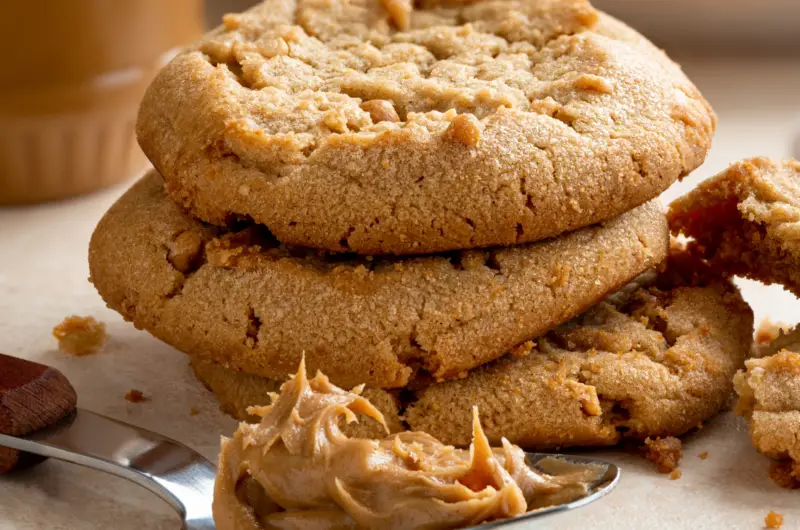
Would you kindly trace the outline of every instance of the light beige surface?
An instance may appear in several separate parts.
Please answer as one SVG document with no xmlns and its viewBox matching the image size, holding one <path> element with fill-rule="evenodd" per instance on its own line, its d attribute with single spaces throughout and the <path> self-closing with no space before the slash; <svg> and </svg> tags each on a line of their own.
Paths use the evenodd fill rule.
<svg viewBox="0 0 800 530">
<path fill-rule="evenodd" d="M 95 221 L 122 190 L 117 189 L 84 199 L 27 209 L 0 210 L 0 351 L 56 365 L 72 380 L 79 393 L 79 406 L 176 437 L 214 458 L 220 431 L 231 433 L 236 425 L 217 411 L 213 398 L 195 382 L 184 357 L 124 322 L 104 306 L 87 281 L 86 246 Z M 624 476 L 620 487 L 610 497 L 574 513 L 555 516 L 536 525 L 536 529 L 633 528 L 663 529 L 762 528 L 764 515 L 771 509 L 785 514 L 785 528 L 800 528 L 800 492 L 779 490 L 767 477 L 768 462 L 751 447 L 745 423 L 726 413 L 686 442 L 682 479 L 674 481 L 656 473 L 651 464 L 637 457 L 606 451 L 598 453 L 622 465 Z M 800 130 L 800 63 L 772 63 L 760 61 L 748 64 L 716 63 L 685 65 L 688 72 L 712 102 L 720 116 L 719 131 L 707 163 L 695 175 L 668 191 L 667 199 L 680 195 L 701 177 L 720 171 L 731 160 L 755 155 L 788 156 L 793 134 Z M 67 529 L 178 529 L 178 519 L 156 497 L 120 480 L 50 461 L 29 474 L 0 478 L 0 530 Z M 94 315 L 107 322 L 111 340 L 104 354 L 78 359 L 57 353 L 50 331 L 64 316 L 74 313 Z M 800 303 L 779 288 L 763 288 L 748 282 L 744 291 L 760 318 L 768 314 L 778 321 L 800 321 Z M 130 404 L 122 397 L 131 387 L 140 389 L 153 400 L 140 404 Z M 710 451 L 708 460 L 699 460 L 697 453 Z M 190 417 L 191 406 L 201 411 Z"/>
</svg>

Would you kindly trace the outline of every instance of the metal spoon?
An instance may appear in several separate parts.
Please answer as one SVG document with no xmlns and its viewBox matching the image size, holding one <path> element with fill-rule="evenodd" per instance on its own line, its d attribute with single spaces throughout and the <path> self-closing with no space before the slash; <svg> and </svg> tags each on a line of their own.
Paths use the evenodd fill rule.
<svg viewBox="0 0 800 530">
<path fill-rule="evenodd" d="M 77 410 L 52 426 L 25 437 L 16 437 L 0 434 L 0 445 L 27 452 L 70 462 L 128 479 L 160 496 L 180 514 L 186 530 L 214 530 L 215 526 L 211 512 L 215 475 L 215 467 L 198 453 L 171 439 L 85 410 Z M 601 467 L 598 477 L 589 487 L 587 496 L 567 503 L 534 510 L 516 518 L 491 522 L 473 528 L 487 529 L 517 525 L 547 515 L 582 507 L 610 493 L 620 480 L 620 469 L 615 465 L 598 459 L 542 453 L 526 453 L 530 465 L 535 468 L 542 459 L 561 458 L 572 464 L 587 464 Z"/>
<path fill-rule="evenodd" d="M 616 465 L 600 459 L 560 454 L 526 452 L 526 458 L 529 465 L 533 468 L 544 473 L 550 473 L 549 469 L 539 468 L 541 461 L 553 459 L 561 459 L 570 464 L 581 465 L 588 465 L 598 468 L 597 478 L 588 485 L 586 496 L 566 503 L 543 507 L 513 518 L 495 521 L 476 526 L 470 528 L 479 529 L 484 529 L 504 527 L 512 527 L 516 525 L 522 525 L 531 520 L 545 516 L 571 510 L 585 506 L 609 494 L 618 485 L 621 475 L 621 469 Z"/>
<path fill-rule="evenodd" d="M 52 368 L 0 354 L 0 446 L 28 453 L 62 460 L 98 470 L 127 479 L 151 491 L 163 499 L 179 513 L 187 530 L 215 530 L 211 509 L 216 471 L 215 466 L 198 453 L 178 442 L 153 432 L 74 407 L 75 399 L 74 390 L 64 376 Z M 473 528 L 493 528 L 518 524 L 546 515 L 581 507 L 608 494 L 619 482 L 620 470 L 616 465 L 597 459 L 540 453 L 526 453 L 530 465 L 546 473 L 543 463 L 547 459 L 559 458 L 571 464 L 592 465 L 598 469 L 597 478 L 589 486 L 587 495 L 577 500 L 534 510 L 516 518 L 488 523 Z M 33 425 L 37 420 L 49 416 L 60 420 L 20 435 L 14 429 L 22 425 Z M 52 416 L 58 406 L 69 413 Z"/>
<path fill-rule="evenodd" d="M 62 460 L 98 470 L 127 479 L 151 491 L 163 499 L 179 513 L 187 530 L 215 530 L 211 508 L 216 470 L 215 466 L 195 451 L 167 437 L 84 410 L 77 409 L 57 423 L 26 436 L 18 437 L 0 434 L 0 445 L 26 452 Z"/>
</svg>

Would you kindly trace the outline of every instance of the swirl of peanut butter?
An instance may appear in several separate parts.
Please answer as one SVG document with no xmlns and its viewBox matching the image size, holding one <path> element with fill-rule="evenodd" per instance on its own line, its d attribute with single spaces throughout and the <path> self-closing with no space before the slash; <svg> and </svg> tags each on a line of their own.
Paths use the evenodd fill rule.
<svg viewBox="0 0 800 530">
<path fill-rule="evenodd" d="M 532 509 L 585 496 L 590 473 L 584 467 L 556 477 L 536 472 L 526 465 L 524 451 L 503 439 L 501 448 L 492 450 L 474 410 L 473 443 L 468 451 L 447 446 L 423 432 L 404 432 L 379 440 L 349 438 L 341 432 L 342 420 L 350 423 L 361 413 L 383 424 L 383 415 L 361 394 L 363 386 L 347 391 L 332 385 L 321 372 L 309 380 L 302 361 L 296 375 L 281 386 L 280 393 L 271 395 L 272 405 L 250 409 L 263 419 L 256 425 L 242 424 L 231 439 L 222 439 L 213 510 L 218 530 L 306 529 L 319 530 L 370 528 L 391 529 L 436 528 L 457 528 L 520 515 Z"/>
</svg>

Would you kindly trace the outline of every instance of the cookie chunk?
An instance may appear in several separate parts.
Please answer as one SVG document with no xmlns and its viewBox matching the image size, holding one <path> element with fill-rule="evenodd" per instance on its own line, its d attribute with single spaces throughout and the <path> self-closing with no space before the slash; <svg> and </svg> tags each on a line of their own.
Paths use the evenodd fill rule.
<svg viewBox="0 0 800 530">
<path fill-rule="evenodd" d="M 264 377 L 281 378 L 296 368 L 303 350 L 310 370 L 324 369 L 334 383 L 347 388 L 363 383 L 378 387 L 405 387 L 419 373 L 438 379 L 453 379 L 570 319 L 663 259 L 668 247 L 667 223 L 658 204 L 649 203 L 604 224 L 586 228 L 552 240 L 513 247 L 406 258 L 376 258 L 328 254 L 280 245 L 265 229 L 251 226 L 226 233 L 192 219 L 164 195 L 161 179 L 152 172 L 122 197 L 100 222 L 91 240 L 89 260 L 92 282 L 109 305 L 135 324 L 185 352 Z"/>
<path fill-rule="evenodd" d="M 596 11 L 586 0 L 485 0 L 473 2 L 350 0 L 268 0 L 244 13 L 226 16 L 222 26 L 182 53 L 161 72 L 144 97 L 136 128 L 141 147 L 165 178 L 170 195 L 195 216 L 220 226 L 244 217 L 266 226 L 284 244 L 363 254 L 414 254 L 532 242 L 611 218 L 648 201 L 703 162 L 715 128 L 715 116 L 705 100 L 674 63 L 634 31 Z"/>
<path fill-rule="evenodd" d="M 645 458 L 654 463 L 657 469 L 661 473 L 671 473 L 677 470 L 683 455 L 682 450 L 682 443 L 680 439 L 671 436 L 663 438 L 659 437 L 645 439 L 645 444 L 642 448 Z"/>
<path fill-rule="evenodd" d="M 672 271 L 655 278 L 651 275 L 617 293 L 584 314 L 542 337 L 528 355 L 521 357 L 510 355 L 472 371 L 462 380 L 440 383 L 419 380 L 397 394 L 406 428 L 425 431 L 450 444 L 465 446 L 470 442 L 470 416 L 473 405 L 478 405 L 487 436 L 497 443 L 502 437 L 530 449 L 548 449 L 567 446 L 602 446 L 616 444 L 624 438 L 641 439 L 681 435 L 716 413 L 726 402 L 732 388 L 732 378 L 748 353 L 753 329 L 752 313 L 734 286 L 725 280 L 681 281 L 689 275 Z M 196 375 L 212 389 L 225 410 L 242 419 L 244 407 L 255 404 L 252 396 L 240 391 L 256 385 L 273 388 L 277 383 L 224 368 L 200 369 L 202 361 L 192 360 Z"/>
<path fill-rule="evenodd" d="M 748 419 L 753 443 L 757 450 L 769 457 L 784 461 L 781 465 L 774 468 L 772 476 L 785 487 L 800 487 L 800 353 L 783 350 L 778 353 L 759 359 L 751 359 L 746 362 L 746 371 L 737 372 L 734 382 L 739 398 L 736 411 Z"/>
<path fill-rule="evenodd" d="M 671 204 L 668 215 L 672 231 L 694 239 L 693 245 L 719 273 L 743 276 L 769 284 L 778 283 L 800 297 L 800 161 L 777 162 L 764 158 L 755 158 L 735 163 L 721 173 L 703 182 L 694 190 Z"/>
</svg>

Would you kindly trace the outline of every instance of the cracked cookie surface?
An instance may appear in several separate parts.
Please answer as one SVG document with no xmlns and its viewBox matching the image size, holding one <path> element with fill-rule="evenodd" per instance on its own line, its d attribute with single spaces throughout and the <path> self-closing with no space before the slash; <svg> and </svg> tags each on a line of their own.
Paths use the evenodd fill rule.
<svg viewBox="0 0 800 530">
<path fill-rule="evenodd" d="M 752 313 L 732 283 L 722 280 L 692 278 L 694 271 L 673 271 L 632 284 L 580 316 L 523 348 L 529 353 L 521 357 L 509 355 L 470 372 L 465 379 L 441 383 L 420 383 L 397 394 L 404 427 L 428 432 L 449 444 L 468 446 L 470 439 L 469 417 L 473 404 L 479 407 L 487 436 L 496 443 L 502 437 L 530 449 L 547 449 L 569 446 L 599 446 L 616 444 L 624 438 L 643 440 L 650 436 L 677 436 L 693 428 L 720 410 L 730 396 L 733 374 L 741 367 L 750 346 L 753 324 Z M 260 403 L 277 382 L 219 367 L 206 361 L 192 360 L 197 377 L 215 393 L 225 411 L 241 419 L 246 419 L 245 408 Z M 380 409 L 394 421 L 398 411 L 394 402 Z"/>
<path fill-rule="evenodd" d="M 282 243 L 364 254 L 413 254 L 531 242 L 608 219 L 651 199 L 703 162 L 715 127 L 715 116 L 704 99 L 674 63 L 637 33 L 596 10 L 585 0 L 486 0 L 471 2 L 388 0 L 269 0 L 245 13 L 225 16 L 223 25 L 172 61 L 151 85 L 141 107 L 136 131 L 142 148 L 166 180 L 171 196 L 197 217 L 221 226 L 243 216 L 265 225 Z"/>
<path fill-rule="evenodd" d="M 732 164 L 728 169 L 701 183 L 696 189 L 670 204 L 668 216 L 671 228 L 677 234 L 682 234 L 694 239 L 691 244 L 719 274 L 745 276 L 768 284 L 777 283 L 800 297 L 800 162 L 794 160 L 781 162 L 763 158 L 754 158 Z"/>
<path fill-rule="evenodd" d="M 89 261 L 92 281 L 109 306 L 140 327 L 185 352 L 261 376 L 279 378 L 295 369 L 304 350 L 310 371 L 321 367 L 336 385 L 351 387 L 362 382 L 377 387 L 405 387 L 420 373 L 438 379 L 454 379 L 575 316 L 665 258 L 668 246 L 667 223 L 658 203 L 649 203 L 600 225 L 585 228 L 552 240 L 512 247 L 403 258 L 333 255 L 279 244 L 265 229 L 252 226 L 228 233 L 190 218 L 164 194 L 161 178 L 153 171 L 124 195 L 101 220 L 91 240 Z"/>
</svg>

